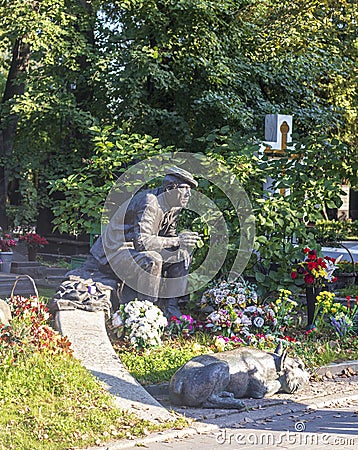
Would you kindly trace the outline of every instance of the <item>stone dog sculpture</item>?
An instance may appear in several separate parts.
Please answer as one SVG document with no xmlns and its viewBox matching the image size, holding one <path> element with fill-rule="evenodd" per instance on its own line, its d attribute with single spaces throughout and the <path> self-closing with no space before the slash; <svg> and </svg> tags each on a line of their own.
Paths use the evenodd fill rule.
<svg viewBox="0 0 358 450">
<path fill-rule="evenodd" d="M 169 394 L 171 402 L 177 405 L 208 408 L 242 409 L 245 403 L 238 399 L 244 397 L 259 398 L 272 395 L 280 391 L 292 393 L 308 382 L 310 376 L 304 369 L 301 359 L 288 357 L 286 351 L 282 352 L 282 348 L 280 344 L 273 353 L 263 351 L 249 347 L 240 347 L 234 350 L 208 355 L 202 355 L 193 358 L 181 367 L 172 377 L 169 387 Z"/>
</svg>

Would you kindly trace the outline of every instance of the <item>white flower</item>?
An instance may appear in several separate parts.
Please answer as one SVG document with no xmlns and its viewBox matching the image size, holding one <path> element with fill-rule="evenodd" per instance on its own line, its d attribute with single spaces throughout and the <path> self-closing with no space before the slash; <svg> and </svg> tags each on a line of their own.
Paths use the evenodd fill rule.
<svg viewBox="0 0 358 450">
<path fill-rule="evenodd" d="M 147 301 L 132 301 L 127 304 L 124 309 L 125 313 L 125 319 L 124 323 L 126 336 L 129 338 L 131 343 L 135 345 L 146 345 L 144 346 L 159 345 L 161 342 L 161 337 L 162 331 L 167 324 L 168 323 L 161 310 L 151 302 Z"/>
<path fill-rule="evenodd" d="M 216 304 L 220 304 L 224 299 L 224 296 L 220 294 L 221 295 L 217 295 L 215 298 L 215 302 Z"/>
<path fill-rule="evenodd" d="M 245 326 L 251 326 L 252 324 L 252 323 L 251 319 L 244 314 L 243 314 L 241 318 L 241 323 Z"/>
<path fill-rule="evenodd" d="M 245 312 L 246 311 L 253 313 L 257 311 L 257 307 L 255 306 L 247 306 L 249 307 L 245 308 Z"/>
<path fill-rule="evenodd" d="M 158 315 L 158 313 L 153 307 L 152 309 L 148 309 L 145 313 L 145 318 L 150 321 L 154 321 L 153 322 L 157 319 Z"/>
<path fill-rule="evenodd" d="M 208 317 L 208 319 L 212 321 L 213 323 L 217 323 L 220 319 L 220 314 L 214 311 L 214 312 L 211 313 Z"/>
<path fill-rule="evenodd" d="M 264 319 L 261 317 L 256 317 L 253 322 L 256 327 L 261 328 L 264 324 Z"/>
<path fill-rule="evenodd" d="M 229 304 L 235 304 L 236 302 L 235 297 L 231 296 L 228 296 L 226 299 L 226 303 Z"/>
</svg>

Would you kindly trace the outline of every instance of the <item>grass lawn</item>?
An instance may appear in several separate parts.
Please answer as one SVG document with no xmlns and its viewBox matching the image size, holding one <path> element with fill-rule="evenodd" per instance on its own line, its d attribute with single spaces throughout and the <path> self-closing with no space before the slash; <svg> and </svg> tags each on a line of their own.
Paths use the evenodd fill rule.
<svg viewBox="0 0 358 450">
<path fill-rule="evenodd" d="M 57 450 L 82 447 L 106 442 L 110 438 L 125 438 L 143 435 L 148 432 L 163 428 L 139 419 L 135 415 L 118 410 L 114 405 L 111 397 L 97 382 L 91 374 L 80 365 L 74 358 L 42 353 L 36 353 L 29 357 L 19 360 L 16 365 L 0 368 L 0 403 L 1 407 L 0 428 L 0 441 L 3 449 L 30 450 Z"/>
</svg>

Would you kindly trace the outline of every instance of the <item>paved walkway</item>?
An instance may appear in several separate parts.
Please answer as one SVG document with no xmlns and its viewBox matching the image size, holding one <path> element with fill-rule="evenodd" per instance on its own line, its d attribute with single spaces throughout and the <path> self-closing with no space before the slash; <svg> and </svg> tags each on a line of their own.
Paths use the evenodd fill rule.
<svg viewBox="0 0 358 450">
<path fill-rule="evenodd" d="M 265 450 L 278 448 L 283 449 L 348 449 L 352 450 L 358 447 L 358 377 L 353 377 L 348 381 L 339 380 L 311 383 L 304 391 L 290 398 L 284 394 L 275 395 L 273 399 L 251 400 L 246 398 L 245 403 L 249 409 L 241 412 L 230 410 L 208 410 L 208 416 L 192 423 L 186 430 L 173 430 L 161 433 L 157 433 L 141 439 L 116 441 L 107 443 L 100 447 L 92 447 L 87 450 L 97 450 L 101 449 L 114 450 L 137 447 L 142 447 L 152 450 L 172 449 L 179 450 L 188 450 L 207 449 L 211 450 L 245 448 Z M 204 410 L 187 409 L 190 415 L 202 414 Z"/>
</svg>

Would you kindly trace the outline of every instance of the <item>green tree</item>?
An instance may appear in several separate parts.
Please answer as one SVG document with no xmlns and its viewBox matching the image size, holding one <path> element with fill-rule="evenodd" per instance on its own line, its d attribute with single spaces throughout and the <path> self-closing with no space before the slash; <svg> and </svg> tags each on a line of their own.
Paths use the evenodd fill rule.
<svg viewBox="0 0 358 450">
<path fill-rule="evenodd" d="M 94 123 L 89 106 L 91 102 L 90 67 L 93 63 L 94 55 L 94 20 L 97 10 L 91 6 L 97 2 L 57 0 L 48 0 L 40 2 L 1 1 L 0 10 L 3 21 L 0 29 L 4 59 L 2 66 L 7 78 L 2 97 L 0 123 L 1 132 L 0 159 L 0 216 L 3 227 L 7 227 L 6 199 L 10 198 L 10 203 L 22 206 L 18 212 L 18 220 L 24 223 L 34 223 L 40 208 L 48 204 L 47 193 L 47 179 L 56 175 L 70 172 L 80 164 L 82 155 L 88 151 L 89 140 L 86 136 L 88 127 Z"/>
<path fill-rule="evenodd" d="M 211 130 L 228 124 L 244 132 L 255 128 L 255 114 L 263 100 L 260 90 L 255 88 L 255 72 L 242 49 L 242 44 L 249 27 L 239 22 L 237 16 L 244 17 L 246 9 L 255 2 L 248 0 L 237 1 L 223 0 L 216 2 L 205 0 L 185 0 L 178 2 L 166 0 L 132 0 L 124 2 L 110 2 L 105 9 L 109 22 L 119 25 L 108 27 L 104 36 L 107 53 L 112 57 L 110 88 L 114 95 L 113 112 L 118 121 L 124 123 L 131 131 L 147 133 L 159 137 L 164 144 L 197 150 L 200 145 L 195 139 Z"/>
<path fill-rule="evenodd" d="M 34 222 L 40 208 L 49 204 L 47 180 L 66 177 L 77 172 L 95 151 L 89 128 L 95 125 L 110 125 L 129 134 L 152 135 L 162 144 L 193 151 L 205 151 L 215 130 L 228 126 L 241 137 L 251 133 L 258 139 L 263 137 L 264 114 L 276 112 L 294 114 L 295 129 L 301 137 L 318 138 L 322 131 L 346 144 L 344 152 L 338 153 L 344 163 L 336 166 L 340 177 L 356 177 L 357 163 L 354 159 L 357 109 L 357 95 L 354 74 L 357 41 L 354 30 L 358 15 L 352 0 L 293 1 L 223 0 L 215 2 L 207 0 L 127 0 L 123 1 L 47 0 L 39 2 L 0 0 L 0 11 L 3 21 L 0 27 L 2 60 L 0 80 L 3 96 L 0 119 L 2 138 L 0 145 L 0 218 L 4 227 L 6 196 L 17 209 L 17 221 Z M 242 162 L 244 146 L 232 145 L 233 157 Z M 24 47 L 21 53 L 12 50 Z"/>
<path fill-rule="evenodd" d="M 304 1 L 300 0 L 278 2 L 253 0 L 231 1 L 183 0 L 177 3 L 167 0 L 129 0 L 125 2 L 109 2 L 104 6 L 109 25 L 103 32 L 102 39 L 110 65 L 110 90 L 114 119 L 135 132 L 144 132 L 160 138 L 162 142 L 194 151 L 204 148 L 195 140 L 216 128 L 228 125 L 243 135 L 251 131 L 262 133 L 264 114 L 277 112 L 295 114 L 295 129 L 304 135 L 312 134 L 319 126 L 329 135 L 339 137 L 351 145 L 356 125 L 354 119 L 357 115 L 357 97 L 354 69 L 356 62 L 356 36 L 354 29 L 357 19 L 357 11 L 353 1 L 345 0 Z"/>
</svg>

